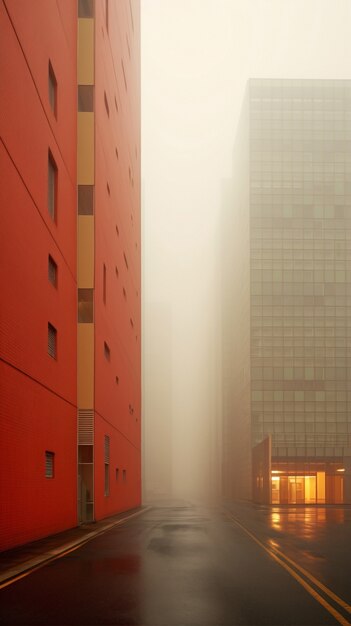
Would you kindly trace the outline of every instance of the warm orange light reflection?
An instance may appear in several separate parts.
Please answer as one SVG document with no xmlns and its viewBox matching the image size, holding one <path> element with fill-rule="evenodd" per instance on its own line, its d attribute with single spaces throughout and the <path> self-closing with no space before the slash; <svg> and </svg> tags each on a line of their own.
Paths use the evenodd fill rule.
<svg viewBox="0 0 351 626">
<path fill-rule="evenodd" d="M 325 504 L 325 472 L 317 472 L 316 474 L 300 475 L 282 475 L 283 471 L 272 470 L 271 487 L 271 504 Z M 275 475 L 279 472 L 280 476 Z"/>
</svg>

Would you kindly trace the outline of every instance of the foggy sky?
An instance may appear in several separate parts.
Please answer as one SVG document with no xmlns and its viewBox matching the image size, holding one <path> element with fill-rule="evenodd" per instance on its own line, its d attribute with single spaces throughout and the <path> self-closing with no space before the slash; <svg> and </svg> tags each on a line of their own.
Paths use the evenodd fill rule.
<svg viewBox="0 0 351 626">
<path fill-rule="evenodd" d="M 216 497 L 220 483 L 221 398 L 220 389 L 220 277 L 218 259 L 218 228 L 223 180 L 231 175 L 233 145 L 247 78 L 351 78 L 351 0 L 141 0 L 142 110 L 143 262 L 143 348 L 144 494 L 148 497 Z M 165 470 L 170 478 L 167 483 L 158 480 Z"/>
</svg>

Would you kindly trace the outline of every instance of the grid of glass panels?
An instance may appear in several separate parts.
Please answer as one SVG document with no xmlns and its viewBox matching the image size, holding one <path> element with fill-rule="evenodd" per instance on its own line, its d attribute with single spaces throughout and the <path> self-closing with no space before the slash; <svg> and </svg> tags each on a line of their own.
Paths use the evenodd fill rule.
<svg viewBox="0 0 351 626">
<path fill-rule="evenodd" d="M 251 296 L 251 398 L 253 445 L 272 433 L 272 456 L 288 457 L 324 457 L 349 455 L 351 443 L 351 81 L 317 80 L 255 80 L 250 82 L 250 166 Z"/>
</svg>

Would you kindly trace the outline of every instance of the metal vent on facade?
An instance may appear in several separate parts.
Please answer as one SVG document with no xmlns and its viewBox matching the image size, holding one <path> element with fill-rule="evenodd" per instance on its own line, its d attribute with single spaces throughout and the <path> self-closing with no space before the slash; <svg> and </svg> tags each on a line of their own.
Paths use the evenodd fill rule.
<svg viewBox="0 0 351 626">
<path fill-rule="evenodd" d="M 49 322 L 48 325 L 48 353 L 51 357 L 56 358 L 57 350 L 57 331 L 54 326 L 52 326 Z"/>
<path fill-rule="evenodd" d="M 94 414 L 93 410 L 87 409 L 79 409 L 78 412 L 78 445 L 94 445 Z"/>
<path fill-rule="evenodd" d="M 45 454 L 45 477 L 48 478 L 53 478 L 54 476 L 54 456 L 55 456 L 53 452 L 46 451 Z"/>
<path fill-rule="evenodd" d="M 109 464 L 110 460 L 110 437 L 106 435 L 105 434 L 104 441 L 104 460 L 105 464 Z"/>
</svg>

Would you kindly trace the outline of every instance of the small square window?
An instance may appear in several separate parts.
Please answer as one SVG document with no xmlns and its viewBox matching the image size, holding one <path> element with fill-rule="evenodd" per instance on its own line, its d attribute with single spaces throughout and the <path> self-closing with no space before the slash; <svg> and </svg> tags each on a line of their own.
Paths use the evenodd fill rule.
<svg viewBox="0 0 351 626">
<path fill-rule="evenodd" d="M 53 452 L 47 451 L 45 453 L 45 477 L 48 478 L 54 478 L 54 459 L 55 455 Z"/>
<path fill-rule="evenodd" d="M 94 211 L 94 202 L 93 204 L 94 196 L 94 192 L 93 194 L 94 187 L 91 185 L 78 185 L 78 215 L 93 215 Z"/>
<path fill-rule="evenodd" d="M 53 286 L 57 287 L 57 265 L 53 258 L 49 255 L 48 260 L 48 278 L 50 282 Z"/>
<path fill-rule="evenodd" d="M 79 0 L 78 3 L 78 17 L 81 18 L 90 18 L 94 17 L 94 0 Z"/>
<path fill-rule="evenodd" d="M 57 167 L 52 155 L 49 150 L 48 161 L 48 211 L 53 221 L 56 221 L 56 215 L 57 193 Z"/>
<path fill-rule="evenodd" d="M 78 323 L 93 323 L 93 289 L 78 289 Z"/>
<path fill-rule="evenodd" d="M 49 62 L 48 81 L 48 90 L 50 106 L 55 116 L 57 116 L 57 83 L 56 79 L 55 74 L 52 67 L 51 62 Z"/>
<path fill-rule="evenodd" d="M 57 331 L 55 327 L 52 324 L 48 323 L 48 353 L 51 357 L 56 359 L 57 355 Z"/>
<path fill-rule="evenodd" d="M 78 112 L 94 112 L 94 90 L 93 86 L 89 85 L 78 85 Z"/>
</svg>

